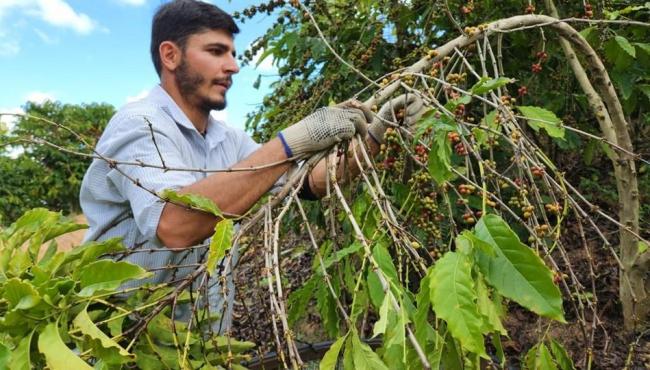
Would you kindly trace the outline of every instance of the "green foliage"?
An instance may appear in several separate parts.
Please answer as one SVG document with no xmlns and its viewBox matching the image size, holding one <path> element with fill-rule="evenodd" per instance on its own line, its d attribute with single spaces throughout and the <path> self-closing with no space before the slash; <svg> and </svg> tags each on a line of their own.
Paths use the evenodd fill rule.
<svg viewBox="0 0 650 370">
<path fill-rule="evenodd" d="M 8 225 L 29 209 L 37 207 L 45 207 L 69 213 L 80 211 L 78 196 L 82 178 L 90 162 L 89 158 L 73 155 L 38 141 L 45 140 L 64 149 L 90 154 L 106 124 L 114 112 L 114 108 L 107 104 L 90 104 L 74 105 L 48 101 L 41 104 L 29 102 L 24 106 L 25 116 L 20 117 L 11 131 L 0 139 L 0 181 L 0 224 Z M 44 121 L 38 118 L 45 119 L 67 127 L 70 131 Z M 89 145 L 83 145 L 81 138 Z"/>
<path fill-rule="evenodd" d="M 547 347 L 547 343 L 541 342 L 532 347 L 524 357 L 523 368 L 527 370 L 574 370 L 575 366 L 562 345 L 554 339 L 550 339 Z"/>
<path fill-rule="evenodd" d="M 518 106 L 517 108 L 524 116 L 527 120 L 529 125 L 533 130 L 537 131 L 541 128 L 543 128 L 549 136 L 556 138 L 564 138 L 565 135 L 561 120 L 552 112 L 542 108 L 527 106 Z"/>
<path fill-rule="evenodd" d="M 49 368 L 54 370 L 104 368 L 116 369 L 136 366 L 143 369 L 159 369 L 162 365 L 171 369 L 180 369 L 183 362 L 177 350 L 174 337 L 189 338 L 186 361 L 196 368 L 222 366 L 229 360 L 238 362 L 249 358 L 244 354 L 254 346 L 251 342 L 241 342 L 207 333 L 192 332 L 184 322 L 172 322 L 169 309 L 163 309 L 146 323 L 139 320 L 151 312 L 161 299 L 173 291 L 168 288 L 142 289 L 132 293 L 125 299 L 124 283 L 148 277 L 150 273 L 133 264 L 98 258 L 105 253 L 124 250 L 118 239 L 84 244 L 69 251 L 58 251 L 54 238 L 82 227 L 71 222 L 58 213 L 39 208 L 26 213 L 10 226 L 0 230 L 0 349 L 0 365 L 15 369 Z M 135 325 L 146 325 L 145 334 L 137 337 L 124 334 Z M 46 253 L 39 253 L 41 244 L 49 243 Z"/>
<path fill-rule="evenodd" d="M 181 194 L 172 189 L 165 189 L 160 195 L 162 199 L 178 204 L 184 205 L 190 208 L 203 211 L 212 214 L 217 217 L 223 217 L 222 213 L 213 201 L 203 196 L 195 194 Z"/>
<path fill-rule="evenodd" d="M 477 297 L 471 273 L 472 265 L 468 257 L 459 253 L 449 252 L 438 261 L 431 272 L 430 286 L 432 306 L 438 317 L 446 321 L 451 334 L 461 342 L 462 346 L 473 352 L 486 357 L 482 332 L 482 318 L 476 305 Z"/>
<path fill-rule="evenodd" d="M 225 255 L 226 251 L 230 249 L 232 245 L 232 237 L 234 230 L 233 220 L 227 219 L 223 219 L 215 225 L 215 232 L 211 240 L 208 259 L 206 265 L 208 272 L 212 274 L 219 260 L 221 260 Z"/>
<path fill-rule="evenodd" d="M 520 242 L 517 236 L 503 220 L 495 215 L 487 215 L 477 223 L 474 233 L 478 239 L 489 244 L 496 253 L 493 257 L 478 250 L 478 266 L 488 282 L 496 288 L 498 292 L 504 296 L 516 301 L 537 314 L 549 317 L 564 323 L 561 294 L 558 288 L 553 282 L 553 274 L 539 257 L 528 247 Z"/>
</svg>

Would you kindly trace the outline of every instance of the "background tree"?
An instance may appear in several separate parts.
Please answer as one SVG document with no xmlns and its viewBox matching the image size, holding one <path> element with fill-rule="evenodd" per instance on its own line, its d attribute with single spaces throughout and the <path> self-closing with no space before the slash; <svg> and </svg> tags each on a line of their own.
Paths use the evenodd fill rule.
<svg viewBox="0 0 650 370">
<path fill-rule="evenodd" d="M 29 101 L 24 107 L 25 115 L 18 118 L 14 127 L 7 135 L 3 136 L 0 148 L 0 166 L 3 176 L 0 177 L 0 217 L 5 224 L 11 223 L 27 210 L 36 207 L 46 207 L 67 213 L 80 212 L 78 196 L 82 178 L 90 162 L 88 158 L 75 155 L 60 149 L 87 153 L 89 148 L 82 141 L 93 147 L 101 134 L 110 117 L 114 114 L 114 109 L 111 105 L 94 103 L 77 105 L 46 101 L 40 105 Z M 42 118 L 59 124 L 67 128 L 51 124 L 44 124 Z M 44 144 L 40 139 L 44 139 L 58 147 Z"/>
</svg>

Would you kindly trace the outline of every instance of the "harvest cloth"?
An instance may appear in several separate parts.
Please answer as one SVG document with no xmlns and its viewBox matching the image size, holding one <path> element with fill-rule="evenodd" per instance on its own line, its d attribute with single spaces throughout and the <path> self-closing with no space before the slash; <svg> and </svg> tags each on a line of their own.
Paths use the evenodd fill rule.
<svg viewBox="0 0 650 370">
<path fill-rule="evenodd" d="M 230 167 L 248 156 L 260 147 L 247 133 L 240 129 L 232 127 L 210 116 L 205 136 L 201 135 L 184 113 L 162 87 L 158 85 L 151 90 L 146 98 L 123 106 L 110 120 L 96 147 L 96 151 L 106 157 L 120 161 L 140 161 L 147 164 L 162 165 L 161 156 L 167 168 L 179 168 L 218 169 Z M 137 186 L 118 171 L 124 172 L 147 189 L 157 192 L 167 189 L 179 189 L 209 176 L 204 172 L 174 171 L 138 166 L 118 165 L 119 171 L 100 159 L 94 159 L 84 177 L 80 193 L 80 204 L 90 226 L 83 241 L 104 240 L 115 237 L 122 237 L 125 246 L 135 249 L 166 249 L 156 235 L 157 226 L 165 203 L 154 195 Z M 153 277 L 124 285 L 131 287 L 146 283 L 158 283 L 178 280 L 195 271 L 196 266 L 174 269 L 160 269 L 169 265 L 184 265 L 200 263 L 207 246 L 183 251 L 164 251 L 133 253 L 122 259 L 137 264 L 154 273 Z M 211 313 L 221 313 L 225 301 L 229 303 L 226 308 L 222 329 L 229 326 L 234 295 L 232 272 L 227 271 L 227 287 L 228 295 L 224 300 L 220 286 L 214 281 L 209 284 L 209 303 Z M 233 247 L 232 254 L 235 262 L 237 257 L 237 248 Z M 156 143 L 152 139 L 152 133 L 147 121 L 151 123 Z"/>
</svg>

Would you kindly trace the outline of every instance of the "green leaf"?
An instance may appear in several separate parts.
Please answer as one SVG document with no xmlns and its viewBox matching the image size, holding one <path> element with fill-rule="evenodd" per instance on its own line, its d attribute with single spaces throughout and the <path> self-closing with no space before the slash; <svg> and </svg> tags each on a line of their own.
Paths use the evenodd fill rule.
<svg viewBox="0 0 650 370">
<path fill-rule="evenodd" d="M 630 42 L 625 38 L 621 36 L 615 36 L 614 40 L 615 40 L 619 47 L 629 55 L 634 58 L 636 57 L 636 52 L 634 46 L 630 44 Z"/>
<path fill-rule="evenodd" d="M 112 337 L 113 336 L 121 336 L 123 333 L 123 327 L 124 321 L 126 317 L 120 311 L 116 311 L 111 314 L 110 321 L 108 321 L 107 326 Z"/>
<path fill-rule="evenodd" d="M 453 179 L 455 175 L 451 170 L 451 147 L 446 138 L 446 132 L 441 130 L 442 131 L 436 131 L 434 139 L 431 144 L 431 148 L 428 160 L 428 170 L 433 179 L 440 185 L 449 180 Z"/>
<path fill-rule="evenodd" d="M 558 288 L 553 282 L 553 273 L 533 251 L 519 240 L 517 236 L 503 220 L 498 215 L 488 214 L 481 218 L 474 229 L 475 236 L 493 246 L 497 257 L 491 257 L 483 253 L 479 253 L 478 264 L 481 271 L 487 280 L 500 294 L 517 302 L 523 306 L 540 315 L 564 322 L 561 293 Z"/>
<path fill-rule="evenodd" d="M 485 351 L 484 342 L 481 330 L 482 320 L 476 304 L 477 296 L 473 286 L 473 281 L 471 275 L 471 263 L 467 256 L 454 252 L 448 252 L 442 258 L 438 260 L 429 272 L 431 276 L 430 281 L 431 302 L 436 315 L 447 322 L 449 330 L 454 337 L 459 340 L 464 348 L 483 357 L 487 356 Z"/>
<path fill-rule="evenodd" d="M 354 331 L 351 335 L 352 347 L 352 357 L 355 370 L 389 370 L 376 353 L 366 344 L 360 341 L 358 334 Z"/>
<path fill-rule="evenodd" d="M 3 298 L 6 299 L 9 304 L 9 308 L 13 309 L 24 310 L 29 309 L 37 305 L 41 300 L 41 296 L 32 284 L 26 281 L 22 281 L 17 278 L 13 278 L 4 283 L 4 291 Z"/>
<path fill-rule="evenodd" d="M 565 131 L 562 125 L 562 121 L 552 112 L 539 107 L 529 106 L 518 106 L 517 108 L 527 120 L 530 127 L 537 132 L 542 128 L 546 131 L 549 136 L 556 138 L 564 139 Z"/>
<path fill-rule="evenodd" d="M 481 77 L 481 79 L 471 88 L 471 92 L 476 95 L 481 95 L 510 83 L 514 82 L 515 80 L 510 78 L 504 77 L 500 77 L 495 79 L 491 79 L 488 77 Z"/>
<path fill-rule="evenodd" d="M 348 335 L 348 339 L 345 344 L 345 348 L 343 356 L 343 369 L 354 369 L 353 350 L 352 335 Z"/>
<path fill-rule="evenodd" d="M 525 358 L 525 365 L 528 370 L 557 370 L 557 368 L 550 353 L 548 349 L 543 342 L 533 347 L 527 354 Z"/>
<path fill-rule="evenodd" d="M 367 278 L 366 276 L 367 282 L 370 299 L 372 303 L 375 308 L 379 309 L 383 301 L 385 295 L 383 287 L 376 272 L 371 269 L 368 269 Z"/>
<path fill-rule="evenodd" d="M 389 318 L 389 311 L 393 311 L 390 302 L 390 295 L 385 295 L 384 299 L 381 306 L 379 313 L 379 320 L 375 323 L 373 331 L 373 337 L 377 337 L 377 336 L 386 332 L 386 328 L 388 324 Z"/>
<path fill-rule="evenodd" d="M 551 351 L 557 363 L 562 370 L 574 370 L 575 368 L 574 364 L 572 360 L 568 354 L 565 349 L 560 343 L 553 339 L 551 339 L 550 343 L 551 347 Z"/>
<path fill-rule="evenodd" d="M 51 370 L 61 370 L 76 369 L 81 370 L 85 369 L 92 370 L 90 366 L 69 349 L 62 340 L 59 334 L 56 323 L 49 323 L 40 334 L 38 340 L 38 346 L 39 350 L 45 357 L 46 362 Z"/>
<path fill-rule="evenodd" d="M 347 338 L 348 334 L 338 338 L 330 347 L 323 357 L 320 363 L 319 368 L 321 370 L 333 370 L 337 368 L 339 354 L 342 346 Z"/>
<path fill-rule="evenodd" d="M 230 350 L 234 353 L 241 353 L 249 351 L 255 348 L 256 344 L 252 342 L 246 341 L 238 341 L 231 337 L 221 336 L 214 336 L 208 339 L 205 345 L 207 349 L 215 349 L 221 351 L 226 351 Z"/>
<path fill-rule="evenodd" d="M 306 313 L 307 306 L 310 300 L 314 295 L 317 283 L 323 283 L 321 274 L 315 274 L 298 289 L 292 292 L 289 296 L 287 304 L 288 308 L 288 312 L 287 319 L 290 325 L 292 325 Z"/>
<path fill-rule="evenodd" d="M 8 238 L 7 246 L 10 248 L 16 248 L 20 246 L 31 237 L 45 226 L 53 225 L 58 220 L 61 215 L 55 212 L 50 211 L 44 208 L 36 208 L 26 212 L 11 225 L 4 233 Z"/>
<path fill-rule="evenodd" d="M 10 349 L 6 346 L 4 344 L 0 343 L 0 369 L 6 369 L 8 364 L 11 359 L 11 353 Z"/>
<path fill-rule="evenodd" d="M 141 267 L 131 263 L 122 261 L 118 262 L 110 260 L 100 260 L 82 267 L 80 271 L 79 278 L 81 290 L 78 295 L 82 297 L 89 297 L 97 292 L 104 291 L 110 291 L 115 290 L 125 281 L 145 278 L 153 275 Z"/>
<path fill-rule="evenodd" d="M 340 262 L 344 258 L 351 254 L 355 253 L 364 247 L 360 242 L 356 241 L 352 243 L 352 244 L 345 248 L 341 249 L 324 259 L 323 264 L 327 270 L 332 264 Z M 321 272 L 320 264 L 318 264 L 317 271 Z"/>
<path fill-rule="evenodd" d="M 337 313 L 337 308 L 336 303 L 329 289 L 326 284 L 318 284 L 316 294 L 316 304 L 324 327 L 331 338 L 339 335 L 339 317 Z M 332 280 L 335 291 L 338 292 L 337 284 L 337 280 Z"/>
<path fill-rule="evenodd" d="M 633 73 L 629 68 L 624 68 L 619 70 L 615 70 L 610 73 L 610 76 L 615 84 L 616 87 L 620 90 L 622 98 L 625 100 L 629 99 L 632 95 L 636 85 L 636 81 L 639 77 L 637 73 Z"/>
<path fill-rule="evenodd" d="M 388 311 L 388 324 L 385 331 L 384 342 L 384 347 L 389 351 L 393 349 L 398 351 L 396 352 L 402 354 L 405 347 L 406 337 L 406 325 L 410 322 L 406 316 L 406 311 L 403 307 L 400 311 Z"/>
<path fill-rule="evenodd" d="M 360 289 L 355 292 L 350 310 L 350 314 L 349 315 L 351 322 L 356 322 L 356 319 L 363 313 L 367 311 L 369 304 L 368 292 L 364 289 Z"/>
<path fill-rule="evenodd" d="M 619 159 L 617 154 L 612 148 L 609 143 L 608 143 L 601 141 L 597 141 L 600 145 L 600 147 L 606 155 L 610 160 L 615 160 Z"/>
<path fill-rule="evenodd" d="M 470 103 L 472 99 L 472 95 L 463 95 L 455 99 L 448 101 L 444 106 L 447 110 L 453 112 L 460 104 L 464 104 L 465 105 Z"/>
<path fill-rule="evenodd" d="M 496 332 L 502 335 L 507 335 L 507 332 L 502 323 L 500 317 L 500 308 L 501 302 L 496 294 L 496 303 L 491 299 L 489 291 L 482 277 L 477 280 L 477 294 L 478 298 L 477 303 L 480 312 L 485 318 L 484 322 L 487 328 L 485 331 Z"/>
<path fill-rule="evenodd" d="M 125 251 L 126 249 L 122 242 L 122 238 L 116 237 L 117 238 L 112 238 L 99 242 L 90 242 L 76 248 L 72 250 L 75 251 L 79 250 L 81 254 L 80 266 L 96 261 L 99 257 L 107 253 Z"/>
<path fill-rule="evenodd" d="M 637 245 L 638 245 L 638 254 L 642 254 L 645 253 L 648 249 L 648 244 L 642 241 L 639 241 Z"/>
<path fill-rule="evenodd" d="M 261 82 L 261 74 L 258 74 L 258 76 L 254 82 L 252 86 L 254 89 L 258 90 L 260 86 Z"/>
<path fill-rule="evenodd" d="M 18 345 L 14 350 L 11 357 L 9 365 L 9 369 L 14 370 L 28 370 L 32 369 L 31 358 L 31 343 L 34 332 L 35 331 L 31 331 L 28 335 L 21 339 Z"/>
<path fill-rule="evenodd" d="M 93 339 L 98 340 L 104 348 L 114 348 L 118 350 L 119 354 L 129 360 L 134 359 L 134 356 L 112 339 L 110 338 L 96 326 L 89 316 L 86 308 L 81 311 L 75 318 L 73 321 L 73 325 L 82 333 Z"/>
<path fill-rule="evenodd" d="M 650 85 L 646 84 L 642 84 L 644 85 L 638 85 L 637 87 L 650 101 Z"/>
<path fill-rule="evenodd" d="M 194 209 L 201 210 L 212 214 L 218 217 L 223 217 L 222 213 L 217 206 L 211 199 L 197 194 L 180 194 L 172 189 L 166 189 L 159 195 L 164 200 L 182 204 Z"/>
<path fill-rule="evenodd" d="M 650 43 L 634 43 L 634 46 L 639 48 L 645 52 L 649 55 L 650 55 Z"/>
<path fill-rule="evenodd" d="M 28 251 L 21 249 L 17 249 L 14 253 L 9 262 L 8 269 L 8 274 L 15 276 L 20 276 L 30 268 L 33 264 L 32 259 Z"/>
<path fill-rule="evenodd" d="M 588 42 L 593 46 L 595 42 L 597 39 L 597 28 L 596 26 L 592 26 L 584 29 L 579 32 L 585 39 Z"/>
<path fill-rule="evenodd" d="M 211 239 L 208 258 L 206 268 L 209 274 L 213 274 L 217 264 L 225 255 L 226 251 L 232 247 L 232 238 L 234 231 L 233 221 L 230 219 L 223 219 L 217 223 L 215 227 L 215 233 Z"/>
<path fill-rule="evenodd" d="M 398 278 L 397 271 L 393 263 L 393 260 L 385 245 L 381 242 L 377 242 L 374 247 L 372 251 L 373 256 L 378 265 L 381 271 L 385 276 L 395 284 L 399 284 L 399 280 Z"/>
<path fill-rule="evenodd" d="M 625 8 L 619 10 L 613 11 L 604 10 L 605 17 L 609 20 L 614 20 L 618 18 L 622 15 L 625 15 L 636 11 L 646 9 L 647 7 L 647 3 L 646 6 L 629 6 Z"/>
<path fill-rule="evenodd" d="M 417 308 L 413 318 L 415 331 L 415 336 L 419 344 L 424 348 L 427 342 L 435 339 L 437 333 L 434 330 L 430 323 L 429 317 L 429 313 L 431 305 L 430 300 L 430 284 L 431 274 L 426 274 L 424 278 L 420 282 L 420 289 L 416 297 Z"/>
<path fill-rule="evenodd" d="M 445 341 L 440 359 L 440 368 L 445 369 L 462 370 L 464 369 L 463 362 L 462 348 L 459 348 L 456 341 L 453 337 L 449 332 L 447 328 L 444 333 L 444 339 Z"/>
</svg>

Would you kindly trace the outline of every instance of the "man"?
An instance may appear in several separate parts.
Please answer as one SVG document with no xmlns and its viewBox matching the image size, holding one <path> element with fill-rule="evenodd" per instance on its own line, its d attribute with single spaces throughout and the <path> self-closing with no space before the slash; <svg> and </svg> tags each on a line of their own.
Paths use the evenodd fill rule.
<svg viewBox="0 0 650 370">
<path fill-rule="evenodd" d="M 289 158 L 304 158 L 359 133 L 365 136 L 370 122 L 367 144 L 372 152 L 377 153 L 386 127 L 382 119 L 373 120 L 370 112 L 360 106 L 322 108 L 281 132 L 277 137 L 262 145 L 256 143 L 243 131 L 228 126 L 212 117 L 209 111 L 224 109 L 226 105 L 226 93 L 231 87 L 233 75 L 239 71 L 235 57 L 233 35 L 239 31 L 232 18 L 216 6 L 196 0 L 176 0 L 161 6 L 154 17 L 152 27 L 151 54 L 160 82 L 145 99 L 124 106 L 112 118 L 97 145 L 96 151 L 106 157 L 125 162 L 138 162 L 160 166 L 166 169 L 127 165 L 112 166 L 104 160 L 94 159 L 84 178 L 80 195 L 81 206 L 91 225 L 85 240 L 101 240 L 118 236 L 134 252 L 126 256 L 127 260 L 155 272 L 147 282 L 155 283 L 176 281 L 191 273 L 206 249 L 193 247 L 212 235 L 217 218 L 212 215 L 164 202 L 155 194 L 167 189 L 175 189 L 180 193 L 193 193 L 212 199 L 225 214 L 242 215 L 271 188 L 292 165 L 288 162 L 253 171 L 211 173 L 167 170 L 178 169 L 250 168 L 280 162 Z M 314 168 L 303 190 L 306 197 L 317 197 L 325 194 L 326 168 L 323 160 Z M 402 96 L 393 102 L 396 109 L 408 102 L 407 115 L 414 119 L 421 110 L 421 100 L 412 98 L 407 101 Z M 224 300 L 215 298 L 213 309 L 221 311 Z M 382 108 L 383 119 L 391 118 L 387 113 L 389 108 Z M 359 171 L 354 164 L 351 168 L 353 175 Z M 191 265 L 174 269 L 165 266 Z M 227 301 L 233 301 L 231 288 Z M 138 252 L 138 248 L 154 252 Z"/>
</svg>

